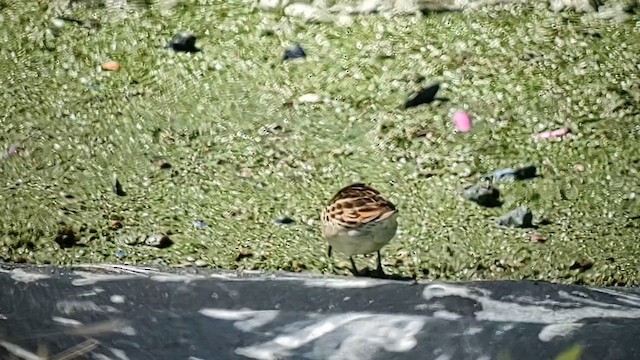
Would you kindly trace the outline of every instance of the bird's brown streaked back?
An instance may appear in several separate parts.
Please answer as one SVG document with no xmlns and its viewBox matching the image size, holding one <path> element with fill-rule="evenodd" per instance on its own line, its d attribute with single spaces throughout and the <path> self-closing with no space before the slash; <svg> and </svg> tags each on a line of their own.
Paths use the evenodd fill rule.
<svg viewBox="0 0 640 360">
<path fill-rule="evenodd" d="M 392 210 L 396 210 L 395 206 L 380 195 L 380 192 L 370 187 L 363 183 L 354 183 L 339 190 L 330 201 L 330 205 L 338 201 L 344 199 L 349 199 L 353 200 L 353 206 L 359 207 L 367 203 L 382 202 Z"/>
<path fill-rule="evenodd" d="M 398 212 L 395 205 L 382 197 L 378 191 L 362 183 L 356 183 L 345 187 L 336 193 L 326 210 L 326 214 L 338 221 L 344 226 L 348 228 L 355 228 L 367 223 L 383 220 Z"/>
</svg>

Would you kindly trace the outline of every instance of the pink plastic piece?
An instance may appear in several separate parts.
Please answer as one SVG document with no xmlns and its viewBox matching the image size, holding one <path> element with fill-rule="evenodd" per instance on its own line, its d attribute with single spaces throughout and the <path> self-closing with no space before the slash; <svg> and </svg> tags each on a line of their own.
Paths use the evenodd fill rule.
<svg viewBox="0 0 640 360">
<path fill-rule="evenodd" d="M 535 140 L 560 138 L 565 136 L 571 132 L 571 128 L 562 128 L 556 130 L 550 131 L 546 131 L 536 134 L 532 135 Z"/>
<path fill-rule="evenodd" d="M 460 132 L 467 132 L 471 131 L 472 124 L 470 115 L 465 112 L 459 111 L 454 113 L 453 118 L 453 122 L 457 131 Z"/>
</svg>

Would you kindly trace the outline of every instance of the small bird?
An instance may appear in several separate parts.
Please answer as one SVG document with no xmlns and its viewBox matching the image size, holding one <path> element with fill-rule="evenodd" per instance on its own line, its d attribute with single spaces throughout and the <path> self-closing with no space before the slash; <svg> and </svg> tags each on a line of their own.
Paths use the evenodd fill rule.
<svg viewBox="0 0 640 360">
<path fill-rule="evenodd" d="M 323 209 L 321 227 L 324 238 L 328 243 L 328 257 L 330 257 L 333 248 L 350 257 L 353 276 L 359 276 L 357 268 L 353 259 L 353 255 L 377 252 L 377 271 L 380 275 L 384 275 L 381 262 L 380 249 L 389 242 L 396 235 L 398 211 L 394 204 L 382 197 L 378 191 L 362 183 L 355 183 L 341 189 L 334 195 L 329 204 Z"/>
</svg>

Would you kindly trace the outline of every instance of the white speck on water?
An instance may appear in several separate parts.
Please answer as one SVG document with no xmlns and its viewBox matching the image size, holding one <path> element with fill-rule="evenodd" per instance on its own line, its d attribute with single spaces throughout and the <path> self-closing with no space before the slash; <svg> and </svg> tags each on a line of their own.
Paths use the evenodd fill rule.
<svg viewBox="0 0 640 360">
<path fill-rule="evenodd" d="M 40 356 L 29 351 L 15 344 L 0 340 L 0 346 L 4 347 L 7 351 L 19 358 L 25 360 L 44 360 Z"/>
<path fill-rule="evenodd" d="M 20 269 L 15 269 L 11 270 L 11 274 L 12 272 L 11 278 L 16 281 L 21 282 L 27 283 L 44 279 L 47 279 L 51 277 L 48 275 L 37 273 L 33 273 L 25 272 L 24 270 Z"/>
<path fill-rule="evenodd" d="M 104 292 L 105 290 L 101 288 L 94 288 L 92 291 L 84 292 L 77 295 L 79 297 L 89 297 L 98 295 L 100 293 Z"/>
<path fill-rule="evenodd" d="M 79 276 L 83 278 L 71 280 L 72 285 L 77 286 L 83 286 L 92 285 L 98 282 L 105 281 L 114 281 L 132 279 L 141 277 L 138 275 L 112 275 L 98 274 L 89 272 L 79 271 L 75 271 L 74 274 Z"/>
<path fill-rule="evenodd" d="M 126 352 L 120 349 L 114 348 L 109 348 L 109 349 L 115 357 L 116 356 L 118 359 L 123 360 L 130 360 L 130 359 L 126 354 Z"/>
<path fill-rule="evenodd" d="M 456 320 L 461 318 L 462 316 L 458 314 L 449 311 L 443 310 L 438 310 L 433 313 L 433 317 L 441 319 L 452 320 Z"/>
<path fill-rule="evenodd" d="M 484 330 L 480 327 L 475 327 L 473 326 L 468 328 L 462 333 L 465 335 L 475 335 L 480 333 Z"/>
<path fill-rule="evenodd" d="M 121 295 L 113 295 L 111 296 L 110 297 L 110 301 L 113 303 L 119 304 L 123 304 L 125 301 L 125 296 Z"/>
<path fill-rule="evenodd" d="M 248 309 L 234 310 L 214 308 L 204 308 L 198 311 L 205 316 L 221 320 L 236 320 L 233 326 L 240 330 L 248 332 L 260 327 L 272 321 L 278 316 L 279 312 L 278 310 L 252 310 Z"/>
<path fill-rule="evenodd" d="M 563 323 L 559 324 L 554 324 L 548 325 L 543 328 L 538 335 L 539 340 L 544 342 L 548 342 L 552 340 L 557 337 L 563 337 L 569 334 L 573 331 L 583 326 L 583 324 L 577 323 Z"/>
<path fill-rule="evenodd" d="M 304 285 L 308 287 L 315 287 L 338 288 L 366 288 L 378 286 L 382 285 L 386 283 L 386 281 L 373 279 L 344 279 L 346 280 L 338 279 L 308 279 L 304 281 Z"/>
<path fill-rule="evenodd" d="M 54 316 L 53 318 L 52 316 L 52 320 L 58 323 L 69 326 L 79 326 L 83 324 L 79 321 L 72 319 L 62 317 L 58 317 Z"/>
<path fill-rule="evenodd" d="M 438 356 L 435 360 L 450 360 L 452 359 L 451 355 L 447 354 L 442 354 Z"/>
</svg>

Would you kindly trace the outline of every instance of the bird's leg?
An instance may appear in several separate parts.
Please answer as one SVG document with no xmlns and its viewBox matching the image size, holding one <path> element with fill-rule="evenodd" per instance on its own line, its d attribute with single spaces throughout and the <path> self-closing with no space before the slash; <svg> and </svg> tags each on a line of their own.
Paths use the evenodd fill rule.
<svg viewBox="0 0 640 360">
<path fill-rule="evenodd" d="M 331 261 L 332 250 L 332 246 L 330 245 L 328 245 L 327 255 L 328 259 L 328 264 L 329 270 L 331 273 L 335 273 L 334 265 L 332 259 Z"/>
<path fill-rule="evenodd" d="M 350 259 L 352 267 L 351 271 L 353 275 L 357 277 L 359 274 L 356 265 L 352 256 L 350 256 Z"/>
<path fill-rule="evenodd" d="M 377 252 L 377 272 L 379 276 L 383 276 L 385 275 L 381 262 L 381 255 L 379 249 Z"/>
</svg>

